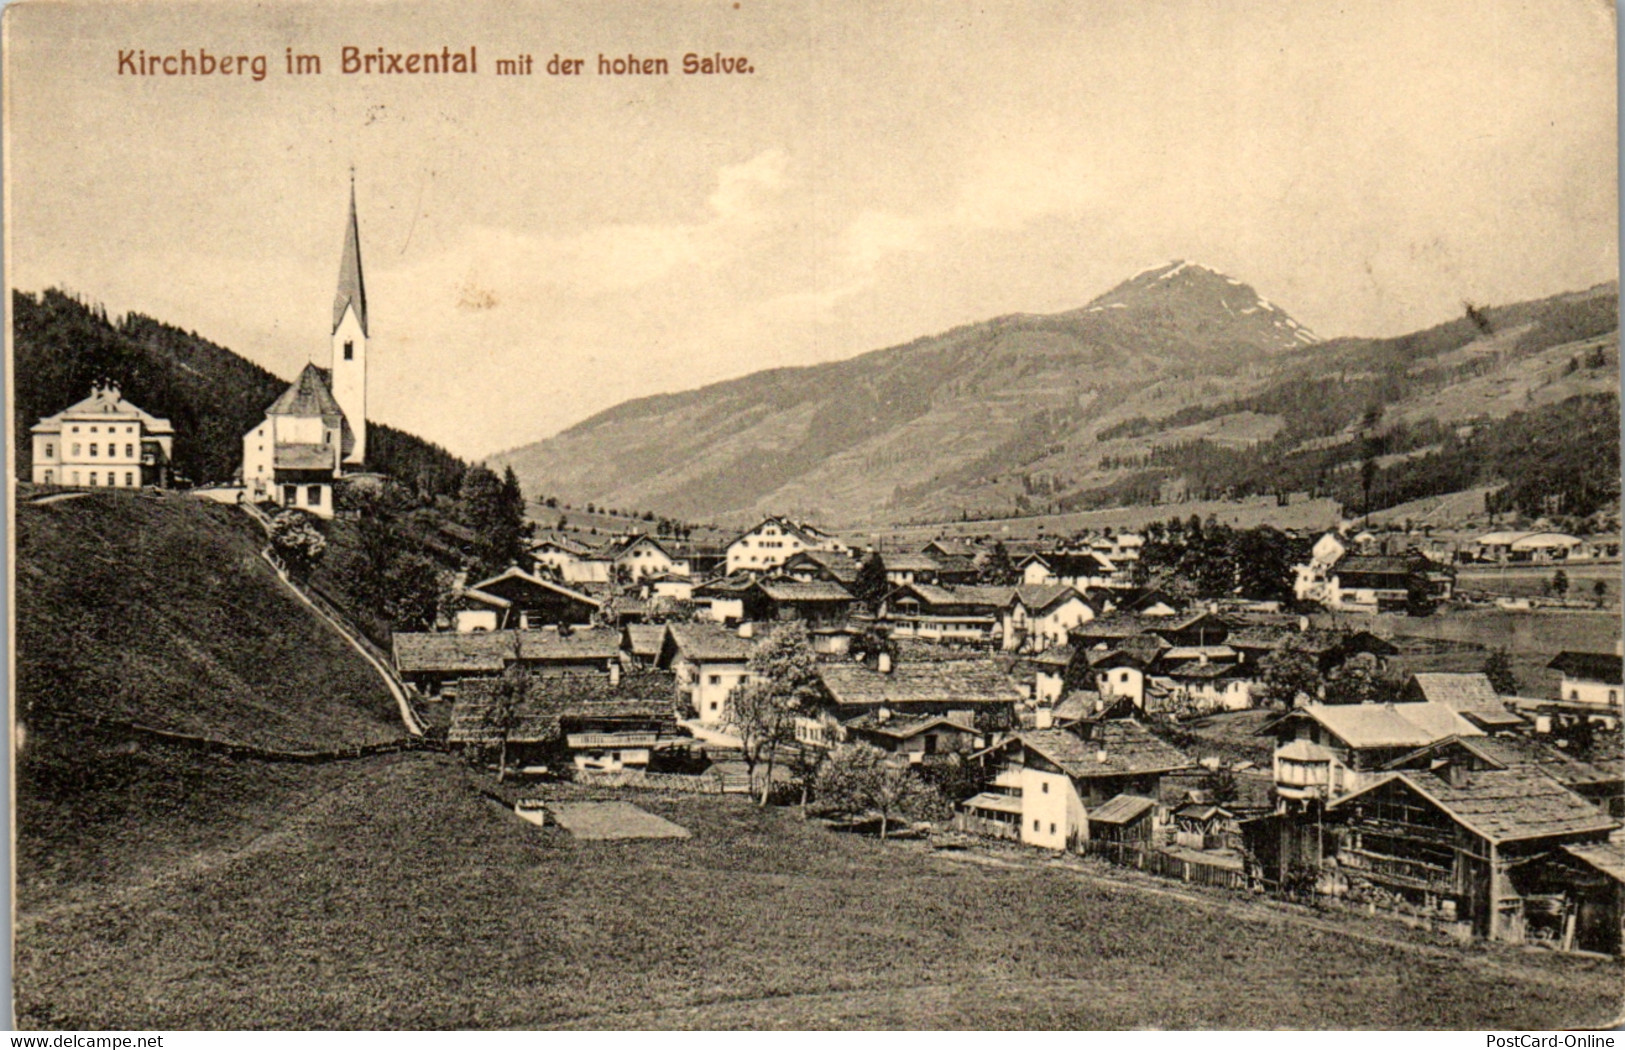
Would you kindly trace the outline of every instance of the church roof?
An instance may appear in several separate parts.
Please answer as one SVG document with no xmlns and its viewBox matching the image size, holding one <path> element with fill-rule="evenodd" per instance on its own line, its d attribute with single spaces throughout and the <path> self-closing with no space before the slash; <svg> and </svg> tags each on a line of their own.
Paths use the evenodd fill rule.
<svg viewBox="0 0 1625 1050">
<path fill-rule="evenodd" d="M 349 216 L 346 229 L 339 276 L 333 311 L 333 329 L 335 333 L 343 319 L 346 309 L 353 305 L 364 336 L 368 335 L 368 318 L 362 270 L 354 189 L 352 182 Z"/>
<path fill-rule="evenodd" d="M 343 411 L 331 393 L 326 371 L 313 364 L 307 364 L 295 380 L 266 411 L 267 415 L 283 415 L 307 417 L 343 416 Z"/>
</svg>

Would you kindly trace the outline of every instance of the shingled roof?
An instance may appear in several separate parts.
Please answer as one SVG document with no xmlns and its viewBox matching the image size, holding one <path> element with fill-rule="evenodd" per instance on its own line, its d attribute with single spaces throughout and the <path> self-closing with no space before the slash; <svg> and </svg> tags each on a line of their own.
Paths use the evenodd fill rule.
<svg viewBox="0 0 1625 1050">
<path fill-rule="evenodd" d="M 1483 733 L 1446 705 L 1438 703 L 1381 703 L 1336 705 L 1315 703 L 1306 705 L 1288 714 L 1281 721 L 1298 717 L 1310 717 L 1353 748 L 1378 748 L 1421 747 L 1449 736 L 1478 737 Z"/>
<path fill-rule="evenodd" d="M 304 417 L 343 417 L 343 411 L 332 394 L 329 383 L 328 373 L 312 363 L 307 363 L 296 378 L 266 410 L 266 415 L 284 415 Z"/>
<path fill-rule="evenodd" d="M 1583 798 L 1545 774 L 1529 767 L 1470 771 L 1459 784 L 1452 784 L 1442 776 L 1414 771 L 1394 772 L 1331 804 L 1329 810 L 1341 809 L 1396 779 L 1431 802 L 1453 820 L 1492 843 L 1599 833 L 1616 829 L 1620 825 Z"/>
<path fill-rule="evenodd" d="M 754 639 L 740 638 L 737 632 L 716 624 L 694 623 L 669 623 L 667 627 L 667 640 L 662 650 L 663 656 L 668 649 L 687 659 L 703 662 L 742 662 L 748 659 L 755 649 Z"/>
<path fill-rule="evenodd" d="M 850 602 L 853 598 L 852 594 L 836 582 L 818 580 L 802 581 L 791 579 L 775 578 L 758 581 L 757 588 L 769 598 L 775 601 L 804 602 Z"/>
<path fill-rule="evenodd" d="M 1139 723 L 1125 719 L 1082 724 L 1088 733 L 1088 739 L 1069 729 L 1024 730 L 1016 738 L 1022 746 L 1029 748 L 1075 778 L 1119 776 L 1168 772 L 1193 765 L 1185 755 L 1155 736 Z"/>
<path fill-rule="evenodd" d="M 1072 598 L 1083 598 L 1074 588 L 1066 584 L 1018 585 L 1007 604 L 1012 606 L 1018 601 L 1028 610 L 1034 614 L 1041 615 Z"/>
<path fill-rule="evenodd" d="M 607 661 L 619 657 L 621 632 L 607 628 L 578 629 L 566 634 L 551 630 L 532 631 L 446 632 L 397 632 L 392 637 L 396 666 L 403 673 L 497 673 L 515 658 L 515 640 L 517 635 L 519 660 L 530 663 L 607 665 Z"/>
<path fill-rule="evenodd" d="M 648 673 L 628 677 L 612 687 L 605 679 L 542 680 L 537 694 L 518 706 L 516 723 L 507 732 L 508 743 L 537 743 L 558 739 L 563 723 L 574 721 L 602 721 L 653 724 L 675 735 L 677 731 L 673 709 L 673 679 L 668 675 Z M 498 679 L 480 679 L 463 683 L 453 709 L 447 737 L 448 743 L 500 744 L 503 737 L 496 696 Z"/>
<path fill-rule="evenodd" d="M 889 673 L 872 670 L 860 663 L 831 663 L 820 665 L 819 674 L 833 701 L 839 706 L 873 706 L 918 703 L 962 704 L 1014 703 L 1025 699 L 1027 694 L 989 658 L 927 663 L 897 663 Z"/>
<path fill-rule="evenodd" d="M 1411 676 L 1404 693 L 1406 698 L 1443 703 L 1481 727 L 1509 727 L 1525 724 L 1522 717 L 1508 710 L 1486 675 L 1479 673 L 1418 672 Z"/>
</svg>

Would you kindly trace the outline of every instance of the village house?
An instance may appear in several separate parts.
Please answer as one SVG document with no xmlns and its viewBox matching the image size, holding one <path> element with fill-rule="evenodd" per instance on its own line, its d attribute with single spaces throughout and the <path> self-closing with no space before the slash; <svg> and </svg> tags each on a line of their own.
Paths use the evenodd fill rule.
<svg viewBox="0 0 1625 1050">
<path fill-rule="evenodd" d="M 900 552 L 881 555 L 888 583 L 895 587 L 913 583 L 936 584 L 940 582 L 939 575 L 941 564 L 937 558 L 925 553 Z"/>
<path fill-rule="evenodd" d="M 1330 705 L 1313 703 L 1294 709 L 1261 728 L 1258 733 L 1273 735 L 1278 743 L 1272 760 L 1277 794 L 1288 809 L 1329 801 L 1361 789 L 1393 759 L 1447 737 L 1481 737 L 1484 732 L 1444 703 L 1429 702 Z"/>
<path fill-rule="evenodd" d="M 834 537 L 812 526 L 777 516 L 770 516 L 729 543 L 726 549 L 725 572 L 730 575 L 741 570 L 764 572 L 777 568 L 798 552 L 808 550 L 846 552 L 850 549 Z"/>
<path fill-rule="evenodd" d="M 777 572 L 801 582 L 825 582 L 834 583 L 850 588 L 855 582 L 859 574 L 859 563 L 846 553 L 818 550 L 799 552 L 787 559 Z"/>
<path fill-rule="evenodd" d="M 695 582 L 691 577 L 669 574 L 645 575 L 641 580 L 641 596 L 646 600 L 652 602 L 657 599 L 666 599 L 672 602 L 688 602 L 692 601 Z"/>
<path fill-rule="evenodd" d="M 741 572 L 699 583 L 691 589 L 691 600 L 715 622 L 723 624 L 737 623 L 745 619 L 744 599 L 746 594 L 754 585 L 757 579 L 753 574 Z"/>
<path fill-rule="evenodd" d="M 939 560 L 945 558 L 963 560 L 978 565 L 986 553 L 976 544 L 968 540 L 943 538 L 939 537 L 930 541 L 921 548 L 920 553 L 933 557 Z"/>
<path fill-rule="evenodd" d="M 827 699 L 825 720 L 843 724 L 870 714 L 878 719 L 920 720 L 930 716 L 942 716 L 961 726 L 970 726 L 983 736 L 1013 728 L 1016 705 L 1026 699 L 1026 693 L 991 659 L 966 659 L 929 662 L 892 661 L 883 654 L 874 668 L 858 662 L 821 663 L 817 671 Z"/>
<path fill-rule="evenodd" d="M 1061 700 L 1065 690 L 1064 685 L 1065 677 L 1078 653 L 1072 646 L 1060 646 L 1048 649 L 1034 659 L 1035 679 L 1033 698 L 1035 703 L 1040 706 L 1053 705 Z"/>
<path fill-rule="evenodd" d="M 1566 947 L 1575 943 L 1582 901 L 1556 892 L 1545 866 L 1571 846 L 1603 847 L 1619 823 L 1536 768 L 1503 765 L 1465 739 L 1459 747 L 1415 755 L 1414 766 L 1378 776 L 1326 807 L 1326 821 L 1336 845 L 1332 877 L 1337 890 L 1381 907 L 1403 907 L 1442 923 L 1467 926 L 1476 937 L 1516 943 L 1538 939 Z M 1619 913 L 1593 907 L 1584 937 L 1590 943 L 1617 942 Z"/>
<path fill-rule="evenodd" d="M 561 579 L 571 583 L 568 567 L 590 555 L 592 551 L 588 546 L 561 534 L 540 534 L 530 545 L 528 551 L 531 561 L 531 571 L 536 574 L 545 568 L 557 572 Z M 607 582 L 607 578 L 598 582 Z"/>
<path fill-rule="evenodd" d="M 631 665 L 653 667 L 658 663 L 666 632 L 666 624 L 627 624 L 622 627 L 622 651 Z"/>
<path fill-rule="evenodd" d="M 747 623 L 735 631 L 712 623 L 671 623 L 667 625 L 656 667 L 673 673 L 679 711 L 689 712 L 704 725 L 719 726 L 727 722 L 729 693 L 751 680 L 747 662 L 755 648 L 753 626 Z"/>
<path fill-rule="evenodd" d="M 968 720 L 942 715 L 898 716 L 888 708 L 880 708 L 860 715 L 842 724 L 846 739 L 865 742 L 890 754 L 904 757 L 913 765 L 933 756 L 955 753 L 968 754 L 985 746 L 987 738 Z"/>
<path fill-rule="evenodd" d="M 1032 554 L 1021 560 L 1016 567 L 1022 572 L 1022 582 L 1028 586 L 1065 585 L 1081 592 L 1093 587 L 1107 588 L 1122 582 L 1117 567 L 1092 552 L 1050 552 Z"/>
<path fill-rule="evenodd" d="M 492 754 L 507 742 L 510 763 L 517 767 L 547 763 L 563 757 L 576 771 L 607 772 L 647 768 L 658 749 L 679 746 L 690 739 L 681 733 L 673 715 L 670 676 L 646 673 L 625 678 L 612 685 L 604 679 L 545 682 L 535 694 L 522 699 L 507 726 L 497 701 L 498 679 L 485 679 L 465 682 L 452 708 L 447 743 Z"/>
<path fill-rule="evenodd" d="M 511 567 L 502 573 L 463 589 L 453 599 L 453 627 L 458 632 L 491 631 L 509 629 L 530 631 L 547 626 L 588 626 L 601 607 L 601 603 L 587 595 L 528 573 L 517 567 Z"/>
<path fill-rule="evenodd" d="M 1563 651 L 1546 666 L 1561 673 L 1560 698 L 1576 715 L 1617 725 L 1621 714 L 1622 666 L 1625 662 L 1620 655 L 1577 651 Z"/>
<path fill-rule="evenodd" d="M 1008 651 L 1023 650 L 1038 651 L 1067 642 L 1071 630 L 1095 618 L 1097 610 L 1070 584 L 1026 584 L 1014 588 L 1001 611 L 1002 648 Z"/>
<path fill-rule="evenodd" d="M 1345 555 L 1331 569 L 1322 604 L 1329 610 L 1373 612 L 1405 611 L 1415 595 L 1433 601 L 1448 599 L 1451 591 L 1450 578 L 1436 571 L 1426 559 L 1419 556 Z"/>
<path fill-rule="evenodd" d="M 851 593 L 839 584 L 825 581 L 803 581 L 787 578 L 772 577 L 756 580 L 742 595 L 744 617 L 748 620 L 766 622 L 797 620 L 807 624 L 810 629 L 838 628 L 846 626 L 853 600 Z"/>
<path fill-rule="evenodd" d="M 1294 597 L 1301 602 L 1326 603 L 1332 568 L 1349 552 L 1349 544 L 1336 532 L 1328 532 L 1320 537 L 1312 546 L 1308 562 L 1294 566 Z"/>
<path fill-rule="evenodd" d="M 1069 849 L 1094 838 L 1122 839 L 1122 827 L 1134 827 L 1148 808 L 1138 801 L 1114 802 L 1121 797 L 1149 800 L 1154 808 L 1162 775 L 1192 766 L 1189 759 L 1132 719 L 1120 718 L 1080 723 L 1069 729 L 1026 730 L 996 746 L 984 757 L 995 770 L 990 790 L 962 803 L 958 827 L 968 832 L 1010 838 L 1010 812 L 1019 812 L 1019 842 L 1059 850 Z M 1110 819 L 1095 827 L 1095 814 L 1105 808 Z"/>
<path fill-rule="evenodd" d="M 31 473 L 34 484 L 132 489 L 144 486 L 168 487 L 174 434 L 170 421 L 156 417 L 123 398 L 117 385 L 93 385 L 89 397 L 37 422 L 31 429 L 32 445 Z"/>
<path fill-rule="evenodd" d="M 1486 733 L 1503 732 L 1527 728 L 1528 721 L 1510 709 L 1496 692 L 1487 675 L 1480 673 L 1419 672 L 1411 675 L 1402 690 L 1400 700 L 1407 702 L 1435 702 L 1444 704 Z"/>
<path fill-rule="evenodd" d="M 499 676 L 509 664 L 517 663 L 540 676 L 589 676 L 618 682 L 621 672 L 621 631 L 608 628 L 569 630 L 552 629 L 526 631 L 502 630 L 467 633 L 449 632 L 396 632 L 391 636 L 395 669 L 407 683 L 426 696 L 453 699 L 461 680 Z"/>
<path fill-rule="evenodd" d="M 1142 710 L 1146 708 L 1150 676 L 1163 651 L 1170 647 L 1160 636 L 1146 632 L 1121 639 L 1112 647 L 1089 649 L 1084 654 L 1094 679 L 1096 692 L 1103 698 L 1124 698 Z"/>
<path fill-rule="evenodd" d="M 611 566 L 611 582 L 638 582 L 646 577 L 663 576 L 690 576 L 690 566 L 686 560 L 673 555 L 663 542 L 645 534 L 636 533 L 614 538 L 605 544 L 598 553 L 599 557 L 608 560 Z"/>
<path fill-rule="evenodd" d="M 904 584 L 890 592 L 882 602 L 878 618 L 890 627 L 895 638 L 913 638 L 937 642 L 990 643 L 1001 634 L 1001 616 L 1014 591 L 1012 587 L 963 585 L 949 586 L 916 583 Z"/>
<path fill-rule="evenodd" d="M 1162 680 L 1167 705 L 1182 713 L 1202 713 L 1245 710 L 1252 706 L 1252 696 L 1259 683 L 1256 669 L 1240 664 L 1235 650 L 1221 646 L 1191 650 L 1171 649 L 1162 653 L 1155 675 Z"/>
</svg>

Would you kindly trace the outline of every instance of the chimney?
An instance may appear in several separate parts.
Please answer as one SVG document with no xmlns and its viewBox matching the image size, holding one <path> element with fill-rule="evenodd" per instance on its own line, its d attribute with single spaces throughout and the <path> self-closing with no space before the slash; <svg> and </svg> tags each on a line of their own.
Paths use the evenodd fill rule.
<svg viewBox="0 0 1625 1050">
<path fill-rule="evenodd" d="M 737 633 L 739 638 L 748 640 L 753 638 L 754 634 L 754 624 L 750 621 L 742 621 L 737 628 Z"/>
<path fill-rule="evenodd" d="M 1095 758 L 1097 763 L 1103 765 L 1108 761 L 1108 751 L 1103 747 L 1099 747 L 1095 753 Z"/>
<path fill-rule="evenodd" d="M 619 686 L 621 680 L 622 670 L 620 660 L 617 658 L 610 660 L 608 664 L 609 680 L 609 685 L 613 688 Z"/>
<path fill-rule="evenodd" d="M 893 665 L 891 656 L 888 652 L 882 651 L 877 658 L 877 669 L 880 674 L 890 674 L 893 669 Z"/>
<path fill-rule="evenodd" d="M 892 713 L 890 709 L 886 706 L 882 706 L 877 709 L 876 714 L 877 721 L 883 724 L 890 721 Z"/>
</svg>

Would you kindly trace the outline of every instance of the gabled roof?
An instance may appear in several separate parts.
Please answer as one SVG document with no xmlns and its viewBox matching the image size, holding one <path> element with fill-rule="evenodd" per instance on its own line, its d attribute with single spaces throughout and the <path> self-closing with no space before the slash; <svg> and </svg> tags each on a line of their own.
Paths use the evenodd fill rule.
<svg viewBox="0 0 1625 1050">
<path fill-rule="evenodd" d="M 1511 727 L 1526 724 L 1523 718 L 1507 709 L 1486 675 L 1479 673 L 1418 672 L 1412 675 L 1403 694 L 1408 698 L 1443 703 L 1481 727 Z"/>
<path fill-rule="evenodd" d="M 369 335 L 368 318 L 360 252 L 358 222 L 353 181 L 352 183 L 349 213 L 333 310 L 332 332 L 337 332 L 347 309 L 353 306 L 364 336 Z"/>
<path fill-rule="evenodd" d="M 1586 761 L 1550 745 L 1523 735 L 1486 736 L 1462 742 L 1496 763 L 1509 768 L 1523 766 L 1538 769 L 1571 789 L 1596 788 L 1625 781 L 1625 771 L 1618 762 L 1598 763 Z"/>
<path fill-rule="evenodd" d="M 1055 721 L 1077 721 L 1087 718 L 1094 713 L 1095 706 L 1101 699 L 1100 694 L 1093 690 L 1072 690 L 1053 706 L 1052 717 Z"/>
<path fill-rule="evenodd" d="M 697 598 L 714 597 L 738 597 L 753 586 L 756 578 L 748 572 L 740 571 L 729 575 L 716 577 L 695 585 L 692 595 Z"/>
<path fill-rule="evenodd" d="M 511 566 L 497 575 L 474 584 L 469 589 L 491 594 L 494 588 L 516 585 L 534 588 L 555 594 L 597 608 L 601 607 L 602 603 L 585 594 L 565 586 L 527 572 L 515 566 Z"/>
<path fill-rule="evenodd" d="M 571 554 L 579 556 L 585 555 L 591 552 L 591 548 L 573 539 L 557 534 L 546 534 L 540 536 L 528 546 L 533 551 L 550 546 Z"/>
<path fill-rule="evenodd" d="M 820 531 L 777 515 L 770 515 L 755 526 L 735 537 L 727 546 L 730 547 L 744 539 L 755 534 L 768 525 L 776 525 L 783 533 L 796 537 L 808 546 L 820 546 L 829 537 Z"/>
<path fill-rule="evenodd" d="M 1087 813 L 1087 819 L 1092 823 L 1101 823 L 1121 825 L 1129 823 L 1145 815 L 1155 808 L 1157 804 L 1156 800 L 1142 796 L 1127 794 L 1119 794 L 1097 808 Z"/>
<path fill-rule="evenodd" d="M 840 583 L 851 583 L 857 579 L 860 569 L 859 564 L 849 556 L 841 552 L 822 550 L 802 550 L 793 555 L 780 567 L 782 571 L 789 572 L 796 567 L 809 564 L 824 569 Z"/>
<path fill-rule="evenodd" d="M 1548 667 L 1559 671 L 1568 677 L 1610 684 L 1622 684 L 1622 666 L 1625 662 L 1620 655 L 1603 653 L 1572 651 L 1563 651 L 1549 663 Z"/>
<path fill-rule="evenodd" d="M 844 726 L 848 729 L 878 734 L 902 740 L 911 738 L 929 730 L 943 726 L 973 734 L 977 732 L 975 727 L 945 716 L 931 716 L 920 718 L 900 718 L 892 717 L 882 720 L 876 711 L 871 710 L 845 722 Z"/>
<path fill-rule="evenodd" d="M 935 571 L 941 567 L 937 558 L 923 552 L 917 553 L 899 552 L 880 555 L 886 571 L 910 571 L 914 572 Z"/>
<path fill-rule="evenodd" d="M 1018 601 L 1030 612 L 1036 615 L 1042 615 L 1074 598 L 1087 602 L 1072 586 L 1064 584 L 1048 584 L 1044 585 L 1018 585 L 1007 602 L 1007 606 L 1013 606 Z"/>
<path fill-rule="evenodd" d="M 1442 776 L 1414 771 L 1393 772 L 1330 804 L 1329 810 L 1339 809 L 1396 780 L 1432 803 L 1457 823 L 1492 843 L 1606 832 L 1619 827 L 1619 822 L 1605 815 L 1588 801 L 1541 772 L 1525 767 L 1479 770 L 1467 772 L 1462 783 L 1453 785 Z"/>
<path fill-rule="evenodd" d="M 515 722 L 506 732 L 508 743 L 534 743 L 556 740 L 561 734 L 563 722 L 594 721 L 625 722 L 677 733 L 673 708 L 673 684 L 671 676 L 648 673 L 627 676 L 614 686 L 606 678 L 545 680 L 535 684 L 536 694 L 519 705 Z M 454 704 L 447 736 L 448 743 L 501 744 L 504 734 L 497 702 L 498 678 L 464 681 Z"/>
<path fill-rule="evenodd" d="M 926 607 L 956 606 L 983 607 L 989 612 L 994 612 L 1004 607 L 1011 599 L 1014 588 L 1006 586 L 970 585 L 935 585 L 916 581 L 897 588 L 888 595 L 888 601 L 903 593 L 913 593 Z"/>
<path fill-rule="evenodd" d="M 657 657 L 664 642 L 666 631 L 666 624 L 628 624 L 623 628 L 625 648 L 636 656 Z"/>
<path fill-rule="evenodd" d="M 1064 645 L 1052 648 L 1033 658 L 1033 663 L 1041 667 L 1064 669 L 1069 666 L 1076 653 L 1075 648 Z"/>
<path fill-rule="evenodd" d="M 738 632 L 716 624 L 694 623 L 669 623 L 662 651 L 662 664 L 666 664 L 668 652 L 698 662 L 745 662 L 755 650 L 755 640 L 738 637 Z"/>
<path fill-rule="evenodd" d="M 1481 731 L 1444 704 L 1424 703 L 1381 703 L 1333 705 L 1312 703 L 1288 713 L 1272 724 L 1272 728 L 1284 721 L 1305 717 L 1312 719 L 1352 748 L 1412 748 L 1426 745 L 1449 736 L 1477 737 L 1483 735 Z"/>
<path fill-rule="evenodd" d="M 1331 570 L 1333 575 L 1356 573 L 1379 574 L 1407 574 L 1411 572 L 1414 564 L 1413 559 L 1401 556 L 1357 555 L 1346 555 L 1334 563 Z"/>
<path fill-rule="evenodd" d="M 1065 578 L 1108 576 L 1115 570 L 1111 565 L 1095 554 L 1084 552 L 1054 552 L 1050 553 L 1034 553 L 1020 560 L 1018 567 L 1023 568 L 1034 562 L 1042 564 L 1055 576 Z"/>
<path fill-rule="evenodd" d="M 818 666 L 820 678 L 835 704 L 842 706 L 870 706 L 927 703 L 955 704 L 1014 703 L 1026 699 L 1026 691 L 1020 688 L 990 658 L 926 663 L 896 663 L 890 672 L 883 673 L 858 663 L 829 663 Z"/>
<path fill-rule="evenodd" d="M 518 659 L 525 662 L 603 666 L 620 653 L 620 631 L 607 628 L 592 628 L 563 633 L 552 630 L 470 632 L 397 632 L 392 637 L 396 666 L 401 672 L 459 673 L 497 673 L 516 657 L 516 642 Z"/>
<path fill-rule="evenodd" d="M 1611 837 L 1607 842 L 1569 844 L 1562 847 L 1564 851 L 1617 881 L 1625 883 L 1625 845 Z"/>
<path fill-rule="evenodd" d="M 755 588 L 774 601 L 805 602 L 850 602 L 854 596 L 838 583 L 818 580 L 808 581 L 780 578 L 758 580 Z"/>
<path fill-rule="evenodd" d="M 1074 778 L 1134 775 L 1166 772 L 1187 767 L 1192 764 L 1187 757 L 1132 720 L 1123 719 L 1086 723 L 1088 739 L 1069 729 L 1025 730 L 1014 739 L 1045 758 Z"/>
</svg>

